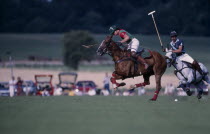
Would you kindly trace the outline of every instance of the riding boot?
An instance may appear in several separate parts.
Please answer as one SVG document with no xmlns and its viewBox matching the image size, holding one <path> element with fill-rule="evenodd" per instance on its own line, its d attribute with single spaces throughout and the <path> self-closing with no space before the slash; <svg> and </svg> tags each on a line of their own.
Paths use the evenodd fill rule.
<svg viewBox="0 0 210 134">
<path fill-rule="evenodd" d="M 137 60 L 138 61 L 142 63 L 143 64 L 144 64 L 146 70 L 149 66 L 146 62 L 145 59 L 140 56 L 137 55 L 136 52 L 132 51 L 131 53 L 132 57 L 136 58 Z"/>
<path fill-rule="evenodd" d="M 150 66 L 146 63 L 145 59 L 140 56 L 138 56 L 137 60 L 144 64 L 146 70 L 148 67 Z"/>
<path fill-rule="evenodd" d="M 200 66 L 196 60 L 194 60 L 192 64 L 193 68 L 196 70 L 203 76 L 204 74 Z"/>
</svg>

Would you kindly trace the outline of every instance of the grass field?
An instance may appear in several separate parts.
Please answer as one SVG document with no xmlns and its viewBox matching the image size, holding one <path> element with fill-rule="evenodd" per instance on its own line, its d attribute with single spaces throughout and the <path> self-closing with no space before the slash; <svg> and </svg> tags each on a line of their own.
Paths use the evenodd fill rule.
<svg viewBox="0 0 210 134">
<path fill-rule="evenodd" d="M 16 97 L 14 98 L 0 97 L 0 132 L 3 134 L 77 134 L 150 134 L 199 134 L 209 133 L 210 129 L 209 117 L 210 115 L 209 98 L 202 99 L 200 102 L 194 97 L 179 97 L 176 103 L 172 97 L 160 96 L 158 102 L 151 102 L 147 100 L 151 97 L 149 96 L 135 97 L 103 97 L 99 96 L 91 97 L 71 97 L 64 96 L 60 97 L 48 97 L 44 98 L 40 97 Z"/>
</svg>

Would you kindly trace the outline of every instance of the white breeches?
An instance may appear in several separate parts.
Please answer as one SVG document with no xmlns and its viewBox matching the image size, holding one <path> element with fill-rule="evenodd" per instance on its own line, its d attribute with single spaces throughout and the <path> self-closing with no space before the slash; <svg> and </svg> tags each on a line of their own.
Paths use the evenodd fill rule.
<svg viewBox="0 0 210 134">
<path fill-rule="evenodd" d="M 192 57 L 187 54 L 183 54 L 183 55 L 177 57 L 179 60 L 187 62 L 192 64 L 194 60 Z"/>
<path fill-rule="evenodd" d="M 139 45 L 139 41 L 135 38 L 131 39 L 133 40 L 128 44 L 128 50 L 131 50 L 132 53 L 132 51 L 137 52 Z"/>
</svg>

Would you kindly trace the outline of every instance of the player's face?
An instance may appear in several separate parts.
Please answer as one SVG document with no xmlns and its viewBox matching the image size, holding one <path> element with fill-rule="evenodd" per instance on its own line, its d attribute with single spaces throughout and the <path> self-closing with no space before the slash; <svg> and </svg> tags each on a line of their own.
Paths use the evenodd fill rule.
<svg viewBox="0 0 210 134">
<path fill-rule="evenodd" d="M 176 36 L 172 36 L 171 39 L 174 43 L 177 39 L 177 37 Z"/>
</svg>

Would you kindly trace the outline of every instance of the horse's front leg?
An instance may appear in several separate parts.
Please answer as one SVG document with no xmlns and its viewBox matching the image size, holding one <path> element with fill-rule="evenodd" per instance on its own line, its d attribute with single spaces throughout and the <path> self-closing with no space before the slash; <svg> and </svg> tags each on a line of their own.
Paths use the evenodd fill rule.
<svg viewBox="0 0 210 134">
<path fill-rule="evenodd" d="M 183 77 L 180 72 L 179 74 L 178 72 L 177 76 L 180 81 L 180 86 L 179 84 L 178 88 L 182 88 L 186 93 L 189 97 L 190 95 L 191 97 L 192 93 L 190 89 L 191 84 L 194 79 L 193 72 L 185 72 L 187 73 L 183 72 L 182 72 L 184 76 L 188 76 L 187 77 Z"/>
<path fill-rule="evenodd" d="M 110 80 L 113 85 L 114 89 L 117 89 L 117 87 L 123 86 L 127 85 L 123 82 L 121 83 L 117 83 L 117 81 L 115 80 L 123 79 L 123 76 L 118 75 L 115 71 L 112 73 L 112 78 L 111 76 Z"/>
<path fill-rule="evenodd" d="M 203 90 L 205 87 L 205 83 L 203 81 L 199 82 L 199 83 L 195 85 L 197 90 L 197 98 L 200 99 L 202 98 Z"/>
</svg>

